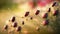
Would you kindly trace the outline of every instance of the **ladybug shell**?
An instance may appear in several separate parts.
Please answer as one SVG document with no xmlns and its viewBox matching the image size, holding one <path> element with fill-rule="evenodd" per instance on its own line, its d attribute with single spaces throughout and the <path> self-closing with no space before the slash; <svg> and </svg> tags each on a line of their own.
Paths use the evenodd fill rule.
<svg viewBox="0 0 60 34">
<path fill-rule="evenodd" d="M 48 25 L 49 21 L 48 23 L 48 20 L 44 20 L 43 23 L 43 25 Z"/>
<path fill-rule="evenodd" d="M 21 26 L 19 26 L 15 29 L 18 31 L 21 31 Z"/>
<path fill-rule="evenodd" d="M 29 14 L 29 12 L 26 12 L 25 15 L 26 18 Z"/>
<path fill-rule="evenodd" d="M 41 17 L 46 18 L 48 17 L 48 13 L 44 13 L 46 14 L 42 14 L 44 15 Z"/>
</svg>

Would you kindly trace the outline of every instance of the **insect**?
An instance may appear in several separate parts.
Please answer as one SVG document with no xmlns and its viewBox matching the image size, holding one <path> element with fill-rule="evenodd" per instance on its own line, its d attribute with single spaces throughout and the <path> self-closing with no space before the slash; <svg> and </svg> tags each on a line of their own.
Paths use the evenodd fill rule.
<svg viewBox="0 0 60 34">
<path fill-rule="evenodd" d="M 34 17 L 30 17 L 31 21 L 33 18 Z"/>
<path fill-rule="evenodd" d="M 35 14 L 36 15 L 38 15 L 40 11 L 38 9 Z"/>
<path fill-rule="evenodd" d="M 26 18 L 29 14 L 29 12 L 26 12 L 25 15 Z"/>
<path fill-rule="evenodd" d="M 58 15 L 59 11 L 60 10 L 55 10 L 57 11 L 54 11 L 53 15 L 56 16 L 54 15 Z"/>
<path fill-rule="evenodd" d="M 52 6 L 52 7 L 56 6 L 57 2 L 54 2 Z"/>
<path fill-rule="evenodd" d="M 16 31 L 21 31 L 21 26 L 18 26 L 16 29 Z"/>
<path fill-rule="evenodd" d="M 13 16 L 11 20 L 13 23 L 15 20 L 15 16 Z"/>
<path fill-rule="evenodd" d="M 51 8 L 49 8 L 48 11 L 49 13 L 51 10 Z"/>
<path fill-rule="evenodd" d="M 48 17 L 48 13 L 44 13 L 46 14 L 42 14 L 44 15 L 41 17 L 46 18 Z"/>
<path fill-rule="evenodd" d="M 17 22 L 16 22 L 12 24 L 14 26 L 12 27 L 17 27 Z"/>
<path fill-rule="evenodd" d="M 49 21 L 48 20 L 44 20 L 43 23 L 44 27 L 46 25 L 48 25 Z"/>
<path fill-rule="evenodd" d="M 36 27 L 36 30 L 39 31 L 41 29 L 38 27 Z"/>
<path fill-rule="evenodd" d="M 8 29 L 8 25 L 5 25 L 4 28 L 6 31 Z"/>
<path fill-rule="evenodd" d="M 24 21 L 22 21 L 22 25 L 24 25 Z"/>
</svg>

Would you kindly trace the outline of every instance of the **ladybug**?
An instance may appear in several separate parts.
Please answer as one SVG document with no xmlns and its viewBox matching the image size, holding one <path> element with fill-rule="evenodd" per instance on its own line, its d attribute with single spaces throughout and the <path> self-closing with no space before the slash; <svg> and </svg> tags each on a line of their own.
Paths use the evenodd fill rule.
<svg viewBox="0 0 60 34">
<path fill-rule="evenodd" d="M 15 20 L 15 16 L 13 16 L 11 20 L 13 23 Z"/>
<path fill-rule="evenodd" d="M 21 26 L 18 26 L 16 29 L 16 31 L 21 31 Z"/>
<path fill-rule="evenodd" d="M 26 12 L 25 15 L 26 18 L 29 14 L 29 12 Z"/>
<path fill-rule="evenodd" d="M 40 11 L 38 9 L 35 14 L 36 15 L 38 15 Z"/>
<path fill-rule="evenodd" d="M 41 29 L 38 27 L 36 27 L 36 30 L 39 31 Z"/>
<path fill-rule="evenodd" d="M 31 21 L 33 18 L 34 17 L 30 17 Z"/>
<path fill-rule="evenodd" d="M 12 24 L 14 26 L 12 27 L 17 27 L 17 22 L 16 22 Z"/>
<path fill-rule="evenodd" d="M 22 21 L 22 25 L 24 25 L 24 21 Z"/>
<path fill-rule="evenodd" d="M 51 8 L 49 8 L 48 11 L 49 13 L 51 10 Z"/>
<path fill-rule="evenodd" d="M 52 7 L 56 6 L 57 2 L 54 2 L 52 6 Z"/>
<path fill-rule="evenodd" d="M 46 13 L 41 17 L 46 18 L 48 17 L 48 13 Z"/>
<path fill-rule="evenodd" d="M 55 12 L 54 10 L 53 16 L 58 15 L 59 11 L 60 10 L 56 10 Z"/>
<path fill-rule="evenodd" d="M 44 20 L 43 23 L 44 27 L 46 25 L 48 25 L 49 21 L 48 20 Z"/>
<path fill-rule="evenodd" d="M 8 29 L 8 25 L 5 25 L 4 28 L 6 31 Z"/>
</svg>

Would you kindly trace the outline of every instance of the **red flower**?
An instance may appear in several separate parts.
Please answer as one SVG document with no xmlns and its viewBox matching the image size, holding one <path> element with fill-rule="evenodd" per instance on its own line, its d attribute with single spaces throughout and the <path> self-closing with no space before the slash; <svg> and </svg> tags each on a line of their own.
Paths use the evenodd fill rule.
<svg viewBox="0 0 60 34">
<path fill-rule="evenodd" d="M 43 7 L 52 2 L 54 0 L 37 0 L 35 1 L 36 5 Z M 30 1 L 29 4 L 33 9 L 35 5 L 34 6 L 34 1 Z"/>
<path fill-rule="evenodd" d="M 45 6 L 54 0 L 38 0 L 37 4 L 39 4 L 37 5 L 42 7 Z"/>
</svg>

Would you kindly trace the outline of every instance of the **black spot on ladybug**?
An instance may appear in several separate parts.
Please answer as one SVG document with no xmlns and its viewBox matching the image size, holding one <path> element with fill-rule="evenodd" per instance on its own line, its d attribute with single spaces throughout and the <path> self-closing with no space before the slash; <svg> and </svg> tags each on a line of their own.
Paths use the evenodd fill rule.
<svg viewBox="0 0 60 34">
<path fill-rule="evenodd" d="M 24 21 L 22 21 L 22 25 L 24 25 Z"/>
<path fill-rule="evenodd" d="M 54 11 L 53 16 L 54 16 L 59 14 L 59 10 L 55 10 L 57 11 Z"/>
<path fill-rule="evenodd" d="M 13 16 L 11 21 L 14 22 L 15 20 L 15 16 Z"/>
<path fill-rule="evenodd" d="M 58 3 L 56 2 L 54 2 L 52 6 L 53 7 Z"/>
<path fill-rule="evenodd" d="M 36 15 L 38 15 L 40 11 L 38 9 L 35 14 Z"/>
<path fill-rule="evenodd" d="M 17 27 L 17 22 L 15 22 L 14 24 L 13 22 L 13 27 Z"/>
<path fill-rule="evenodd" d="M 47 18 L 48 17 L 48 13 L 45 13 L 43 16 L 43 18 Z"/>
<path fill-rule="evenodd" d="M 8 29 L 8 25 L 5 25 L 4 28 L 6 31 Z"/>
<path fill-rule="evenodd" d="M 26 12 L 25 15 L 26 18 L 29 14 L 29 12 Z"/>
<path fill-rule="evenodd" d="M 18 26 L 17 29 L 17 31 L 21 31 L 21 26 Z"/>
<path fill-rule="evenodd" d="M 48 11 L 49 13 L 51 10 L 51 8 L 49 8 Z"/>
</svg>

